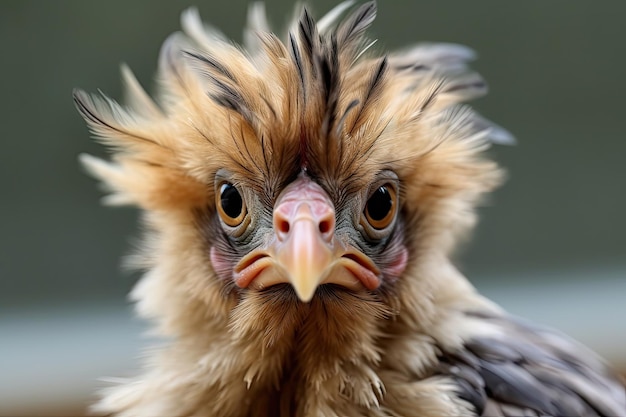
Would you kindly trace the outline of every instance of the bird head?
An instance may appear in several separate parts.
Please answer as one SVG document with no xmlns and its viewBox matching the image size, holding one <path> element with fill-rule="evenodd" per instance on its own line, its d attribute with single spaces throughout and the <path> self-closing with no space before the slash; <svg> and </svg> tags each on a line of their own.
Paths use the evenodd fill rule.
<svg viewBox="0 0 626 417">
<path fill-rule="evenodd" d="M 127 67 L 121 68 L 129 96 L 125 107 L 106 97 L 75 91 L 75 104 L 94 134 L 113 150 L 110 163 L 90 156 L 81 157 L 86 167 L 109 187 L 108 204 L 134 204 L 143 210 L 147 233 L 138 264 L 149 271 L 133 293 L 145 315 L 164 318 L 163 325 L 180 333 L 191 315 L 203 321 L 208 316 L 231 317 L 234 309 L 247 318 L 280 306 L 303 310 L 309 305 L 348 296 L 351 304 L 342 304 L 347 318 L 359 314 L 359 301 L 392 304 L 390 300 L 423 290 L 415 287 L 433 279 L 422 273 L 426 261 L 446 258 L 460 236 L 474 223 L 474 204 L 501 181 L 501 170 L 482 153 L 492 142 L 510 140 L 507 133 L 459 103 L 483 95 L 486 84 L 464 64 L 474 56 L 468 48 L 450 44 L 420 45 L 394 54 L 380 55 L 364 33 L 375 17 L 375 3 L 366 3 L 345 16 L 352 4 L 344 2 L 317 22 L 304 7 L 282 41 L 268 29 L 261 5 L 253 5 L 243 48 L 228 42 L 219 32 L 202 24 L 195 9 L 182 14 L 183 33 L 172 34 L 162 47 L 159 62 L 157 99 L 148 96 Z M 404 302 L 406 309 L 424 308 L 413 300 Z M 268 323 L 256 325 L 266 332 Z"/>
</svg>

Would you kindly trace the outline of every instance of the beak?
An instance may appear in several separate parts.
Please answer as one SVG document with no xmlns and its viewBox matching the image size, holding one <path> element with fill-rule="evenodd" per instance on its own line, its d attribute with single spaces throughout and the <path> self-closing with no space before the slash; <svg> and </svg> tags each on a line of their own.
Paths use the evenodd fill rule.
<svg viewBox="0 0 626 417">
<path fill-rule="evenodd" d="M 304 175 L 300 175 L 293 183 L 286 187 L 277 200 L 273 213 L 274 237 L 264 249 L 256 250 L 243 257 L 234 269 L 235 282 L 241 287 L 251 287 L 257 289 L 262 289 L 278 283 L 290 283 L 301 301 L 309 302 L 320 284 L 333 283 L 355 290 L 366 288 L 372 290 L 380 285 L 380 272 L 370 258 L 354 248 L 344 245 L 335 235 L 335 212 L 334 205 L 325 191 L 316 183 Z"/>
<path fill-rule="evenodd" d="M 334 230 L 334 210 L 323 210 L 329 213 L 326 219 L 321 219 L 312 212 L 320 202 L 313 201 L 311 202 L 300 202 L 295 209 L 292 218 L 285 218 L 280 211 L 274 213 L 275 222 L 283 225 L 284 229 L 277 232 L 278 240 L 275 246 L 275 259 L 285 272 L 298 297 L 304 302 L 310 301 L 316 289 L 324 277 L 333 260 L 332 241 L 332 232 L 323 234 L 320 225 L 327 221 Z"/>
</svg>

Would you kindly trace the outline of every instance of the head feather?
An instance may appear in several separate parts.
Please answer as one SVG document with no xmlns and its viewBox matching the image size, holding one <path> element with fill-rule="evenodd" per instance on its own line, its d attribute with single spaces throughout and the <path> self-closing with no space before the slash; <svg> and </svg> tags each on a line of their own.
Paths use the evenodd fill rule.
<svg viewBox="0 0 626 417">
<path fill-rule="evenodd" d="M 158 76 L 159 90 L 156 100 L 151 100 L 125 65 L 122 70 L 128 93 L 129 109 L 104 96 L 92 96 L 77 90 L 74 95 L 76 105 L 95 135 L 114 148 L 114 165 L 161 167 L 176 175 L 154 175 L 153 180 L 166 182 L 176 178 L 204 191 L 210 202 L 214 173 L 224 168 L 271 200 L 302 168 L 307 170 L 338 195 L 363 186 L 381 169 L 396 170 L 405 189 L 402 193 L 406 206 L 428 207 L 428 197 L 458 212 L 468 213 L 479 197 L 498 183 L 502 175 L 494 163 L 484 160 L 481 153 L 493 140 L 501 143 L 512 142 L 512 136 L 459 103 L 484 95 L 486 83 L 465 64 L 475 56 L 469 48 L 450 44 L 425 44 L 385 56 L 377 56 L 365 34 L 377 14 L 375 2 L 365 3 L 343 17 L 353 2 L 344 2 L 316 22 L 306 7 L 301 9 L 284 42 L 270 32 L 263 5 L 257 2 L 250 8 L 245 50 L 226 41 L 218 31 L 202 23 L 196 9 L 188 9 L 181 18 L 184 33 L 175 33 L 165 41 L 160 55 Z M 93 170 L 120 196 L 119 201 L 132 201 L 144 207 L 145 190 L 134 189 L 141 181 L 115 182 L 105 169 Z M 164 184 L 160 189 L 180 187 L 182 182 Z M 125 175 L 136 175 L 129 168 Z"/>
</svg>

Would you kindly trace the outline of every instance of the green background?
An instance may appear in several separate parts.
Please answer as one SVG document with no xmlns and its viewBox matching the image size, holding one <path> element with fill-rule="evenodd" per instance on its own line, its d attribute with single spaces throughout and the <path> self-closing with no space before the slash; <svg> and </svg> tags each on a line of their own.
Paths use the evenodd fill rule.
<svg viewBox="0 0 626 417">
<path fill-rule="evenodd" d="M 391 49 L 424 40 L 462 43 L 475 49 L 480 56 L 473 66 L 489 81 L 490 95 L 474 103 L 484 115 L 510 130 L 520 142 L 514 147 L 495 147 L 491 153 L 509 171 L 510 179 L 481 212 L 481 223 L 472 241 L 462 251 L 459 264 L 475 283 L 491 279 L 506 280 L 516 271 L 531 276 L 544 269 L 623 265 L 626 246 L 626 140 L 624 133 L 626 85 L 624 34 L 625 2 L 540 1 L 520 2 L 430 2 L 382 1 L 371 35 L 379 39 L 378 46 Z M 151 86 L 160 44 L 168 34 L 179 29 L 178 15 L 190 1 L 88 2 L 54 2 L 0 1 L 0 110 L 2 147 L 0 153 L 0 306 L 123 297 L 135 278 L 119 273 L 119 258 L 129 250 L 132 235 L 137 236 L 133 209 L 110 209 L 99 206 L 97 185 L 83 173 L 75 158 L 82 151 L 104 156 L 103 148 L 91 141 L 85 126 L 72 105 L 71 90 L 76 86 L 93 92 L 100 89 L 118 100 L 122 97 L 118 63 L 127 62 L 144 85 Z M 239 42 L 247 6 L 243 1 L 204 2 L 198 4 L 202 17 L 222 30 Z M 291 13 L 289 2 L 269 1 L 266 8 L 275 25 L 281 25 Z M 311 7 L 319 13 L 327 11 L 334 3 L 320 0 Z"/>
</svg>

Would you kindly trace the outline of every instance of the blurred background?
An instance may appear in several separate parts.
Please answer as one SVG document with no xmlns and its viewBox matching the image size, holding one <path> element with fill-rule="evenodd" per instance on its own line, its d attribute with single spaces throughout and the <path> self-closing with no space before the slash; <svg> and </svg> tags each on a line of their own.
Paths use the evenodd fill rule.
<svg viewBox="0 0 626 417">
<path fill-rule="evenodd" d="M 103 148 L 93 143 L 71 100 L 73 86 L 95 92 L 98 88 L 115 98 L 122 99 L 119 64 L 126 61 L 146 87 L 151 87 L 160 45 L 167 35 L 179 29 L 178 14 L 188 6 L 197 5 L 203 18 L 240 42 L 247 8 L 247 1 L 176 0 L 172 1 L 40 2 L 19 0 L 0 2 L 0 125 L 2 140 L 0 161 L 0 415 L 80 415 L 103 376 L 132 376 L 145 339 L 140 336 L 145 326 L 134 318 L 125 296 L 139 276 L 122 272 L 119 265 L 137 235 L 135 210 L 102 208 L 95 182 L 83 173 L 76 160 L 81 151 L 104 156 Z M 626 370 L 626 141 L 624 130 L 626 56 L 624 51 L 626 2 L 614 0 L 596 4 L 584 1 L 468 2 L 420 2 L 412 1 L 379 2 L 379 16 L 370 33 L 388 50 L 420 41 L 444 41 L 469 45 L 480 55 L 473 66 L 490 82 L 491 94 L 474 103 L 481 113 L 510 130 L 519 139 L 516 147 L 496 147 L 490 152 L 509 171 L 510 179 L 481 210 L 481 221 L 472 241 L 459 252 L 458 264 L 480 290 L 514 313 L 561 328 Z M 291 1 L 269 0 L 266 4 L 271 21 L 280 26 L 292 12 Z M 312 4 L 318 15 L 330 9 L 336 2 L 324 0 Z"/>
</svg>

